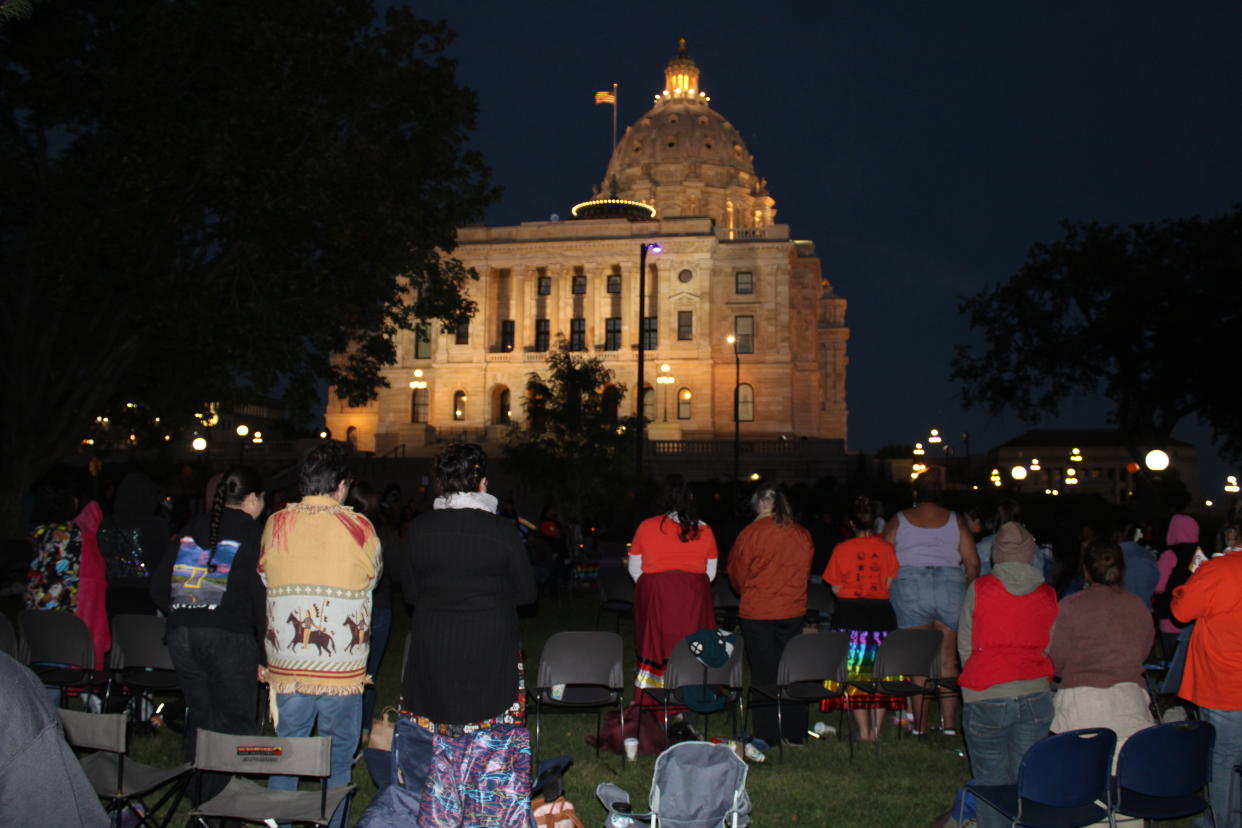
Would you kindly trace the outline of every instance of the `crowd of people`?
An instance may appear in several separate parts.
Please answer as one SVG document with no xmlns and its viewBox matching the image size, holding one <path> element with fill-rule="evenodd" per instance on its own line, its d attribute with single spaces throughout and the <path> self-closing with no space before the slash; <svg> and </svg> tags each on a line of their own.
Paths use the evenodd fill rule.
<svg viewBox="0 0 1242 828">
<path fill-rule="evenodd" d="M 120 611 L 167 615 L 167 642 L 188 707 L 184 750 L 191 761 L 197 728 L 240 734 L 258 733 L 258 688 L 265 685 L 278 736 L 331 735 L 331 785 L 343 784 L 369 734 L 375 703 L 374 683 L 401 597 L 412 610 L 390 782 L 370 805 L 361 824 L 450 824 L 527 825 L 532 767 L 524 710 L 526 680 L 518 609 L 567 577 L 571 554 L 553 509 L 532 524 L 488 491 L 488 457 L 477 444 L 451 444 L 434 461 L 431 508 L 417 515 L 367 482 L 353 480 L 345 446 L 326 442 L 309 452 L 300 468 L 301 499 L 274 507 L 260 474 L 238 465 L 210 480 L 203 509 L 172 533 L 165 501 L 150 478 L 138 471 L 123 478 L 108 513 L 67 486 L 45 485 L 35 505 L 26 605 L 35 609 L 74 611 L 90 628 L 100 669 L 110 645 L 108 618 Z M 1024 751 L 1049 732 L 1108 726 L 1124 739 L 1153 723 L 1153 693 L 1179 699 L 1216 728 L 1212 797 L 1219 825 L 1237 824 L 1238 788 L 1232 768 L 1242 755 L 1242 554 L 1242 526 L 1229 521 L 1214 542 L 1202 538 L 1195 518 L 1181 513 L 1169 519 L 1165 543 L 1153 550 L 1151 529 L 1100 527 L 1054 545 L 1036 538 L 1015 501 L 1003 500 L 988 514 L 948 509 L 935 487 L 916 486 L 912 505 L 889 513 L 869 496 L 855 496 L 838 518 L 766 482 L 750 493 L 746 519 L 706 523 L 690 483 L 675 474 L 666 479 L 657 513 L 636 523 L 625 562 L 634 581 L 634 703 L 650 704 L 677 642 L 717 625 L 712 581 L 726 579 L 738 596 L 738 623 L 753 684 L 772 684 L 786 644 L 808 627 L 808 588 L 825 583 L 837 600 L 827 627 L 850 634 L 849 678 L 869 680 L 877 650 L 893 629 L 931 629 L 943 634 L 938 668 L 939 722 L 930 721 L 929 705 L 851 688 L 821 708 L 850 710 L 860 741 L 878 740 L 888 713 L 917 736 L 937 728 L 950 737 L 961 727 L 976 782 L 1013 783 Z M 796 746 L 807 737 L 807 708 L 794 704 L 778 719 L 773 707 L 752 710 L 750 738 Z M 201 802 L 221 790 L 228 778 L 203 776 L 190 795 Z M 1154 657 L 1169 666 L 1163 685 L 1152 685 L 1147 665 Z M 999 815 L 980 802 L 980 826 L 1004 824 Z M 295 789 L 296 778 L 272 777 L 271 788 Z"/>
</svg>

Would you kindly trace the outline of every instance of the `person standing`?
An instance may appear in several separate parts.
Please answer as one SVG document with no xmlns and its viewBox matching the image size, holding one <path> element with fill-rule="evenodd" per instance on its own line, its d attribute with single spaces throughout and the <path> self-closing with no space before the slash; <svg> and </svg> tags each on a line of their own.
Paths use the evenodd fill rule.
<svg viewBox="0 0 1242 828">
<path fill-rule="evenodd" d="M 194 516 L 154 570 L 150 586 L 150 598 L 168 617 L 166 638 L 173 664 L 189 708 L 183 747 L 187 761 L 194 761 L 197 729 L 243 735 L 257 734 L 256 682 L 260 671 L 260 641 L 265 629 L 265 591 L 257 571 L 261 530 L 258 520 L 264 509 L 263 477 L 247 466 L 233 466 L 223 475 L 214 492 L 210 512 Z M 226 774 L 204 774 L 199 784 L 191 786 L 191 796 L 196 803 L 208 800 L 223 790 L 230 777 Z"/>
<path fill-rule="evenodd" d="M 362 694 L 367 681 L 368 640 L 350 647 L 350 621 L 370 627 L 372 591 L 382 571 L 381 552 L 375 530 L 369 520 L 343 504 L 350 486 L 345 445 L 331 441 L 315 447 L 305 456 L 299 473 L 303 498 L 271 516 L 264 527 L 258 570 L 266 586 L 267 624 L 270 634 L 266 639 L 269 686 L 275 702 L 277 736 L 307 737 L 318 722 L 318 735 L 332 737 L 330 786 L 348 783 L 361 729 Z M 272 776 L 269 788 L 296 791 L 297 777 Z M 341 828 L 344 810 L 339 806 L 330 825 Z"/>
<path fill-rule="evenodd" d="M 779 662 L 786 644 L 801 632 L 805 619 L 808 580 L 815 549 L 809 532 L 794 521 L 791 508 L 783 493 L 773 484 L 764 484 L 757 489 L 750 500 L 757 517 L 739 535 L 730 552 L 727 572 L 731 583 L 740 596 L 739 619 L 753 684 L 773 684 L 777 679 Z M 771 745 L 782 739 L 797 745 L 804 741 L 807 728 L 807 708 L 799 703 L 783 714 L 779 726 L 776 707 L 765 705 L 752 709 L 753 734 Z"/>
<path fill-rule="evenodd" d="M 1011 521 L 998 528 L 992 549 L 993 571 L 968 586 L 957 626 L 957 646 L 964 666 L 959 679 L 964 701 L 963 726 L 973 774 L 978 785 L 1015 784 L 1022 758 L 1030 747 L 1048 734 L 1055 713 L 1050 683 L 1055 670 L 1047 652 L 1058 607 L 1054 590 L 1044 582 L 1041 570 L 1035 567 L 1036 549 L 1034 538 L 1020 525 Z M 997 828 L 1010 822 L 983 801 L 978 801 L 979 828 Z"/>
<path fill-rule="evenodd" d="M 1234 765 L 1242 762 L 1242 552 L 1231 552 L 1204 562 L 1185 583 L 1173 590 L 1171 609 L 1174 616 L 1183 623 L 1195 622 L 1178 695 L 1199 706 L 1199 718 L 1212 724 L 1216 730 L 1211 765 L 1210 799 L 1218 826 L 1236 828 L 1242 824 L 1238 811 L 1242 798 Z M 1195 826 L 1208 824 L 1201 815 Z"/>
</svg>

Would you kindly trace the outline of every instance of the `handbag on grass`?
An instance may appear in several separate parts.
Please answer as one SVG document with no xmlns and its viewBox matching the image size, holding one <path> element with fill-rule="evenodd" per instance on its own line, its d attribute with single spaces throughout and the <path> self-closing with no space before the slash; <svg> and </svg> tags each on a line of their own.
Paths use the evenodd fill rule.
<svg viewBox="0 0 1242 828">
<path fill-rule="evenodd" d="M 398 713 L 395 707 L 389 706 L 384 708 L 379 717 L 374 719 L 372 723 L 368 747 L 385 751 L 391 751 L 396 720 Z M 388 718 L 391 712 L 392 718 Z"/>
</svg>

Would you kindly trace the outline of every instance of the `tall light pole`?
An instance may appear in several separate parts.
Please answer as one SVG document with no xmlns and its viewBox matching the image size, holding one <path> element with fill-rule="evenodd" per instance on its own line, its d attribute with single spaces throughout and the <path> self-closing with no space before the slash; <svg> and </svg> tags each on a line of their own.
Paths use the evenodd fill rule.
<svg viewBox="0 0 1242 828">
<path fill-rule="evenodd" d="M 733 444 L 733 480 L 738 481 L 740 473 L 740 358 L 737 337 L 731 334 L 726 337 L 726 342 L 732 346 L 735 358 L 735 382 L 733 396 L 734 437 Z"/>
<path fill-rule="evenodd" d="M 640 243 L 638 318 L 637 389 L 636 466 L 636 478 L 642 479 L 645 422 L 644 415 L 644 374 L 645 352 L 645 331 L 644 327 L 646 304 L 646 261 L 648 253 L 657 254 L 662 252 L 662 248 L 657 242 L 647 243 Z"/>
</svg>

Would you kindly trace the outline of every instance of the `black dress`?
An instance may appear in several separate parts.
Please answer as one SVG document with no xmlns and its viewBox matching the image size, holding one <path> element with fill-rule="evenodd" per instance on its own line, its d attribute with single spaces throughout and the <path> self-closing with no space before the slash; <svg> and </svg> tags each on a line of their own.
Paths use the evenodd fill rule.
<svg viewBox="0 0 1242 828">
<path fill-rule="evenodd" d="M 410 658 L 403 679 L 404 709 L 438 724 L 471 724 L 502 714 L 517 698 L 520 635 L 517 606 L 535 601 L 536 585 L 525 550 L 513 522 L 480 509 L 440 509 L 417 517 L 411 525 L 401 555 L 401 584 L 407 601 L 414 604 Z"/>
</svg>

